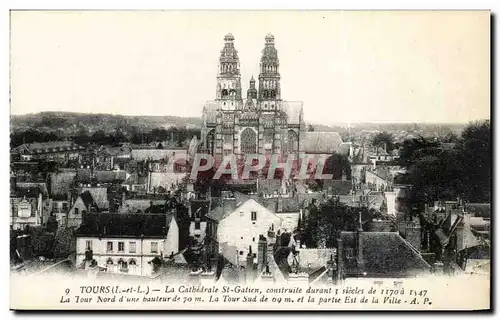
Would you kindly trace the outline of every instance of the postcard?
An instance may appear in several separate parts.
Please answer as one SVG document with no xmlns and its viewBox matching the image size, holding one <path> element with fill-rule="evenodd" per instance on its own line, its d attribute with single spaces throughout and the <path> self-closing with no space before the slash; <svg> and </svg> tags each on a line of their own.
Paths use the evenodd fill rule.
<svg viewBox="0 0 500 320">
<path fill-rule="evenodd" d="M 10 307 L 15 310 L 490 310 L 492 134 L 490 124 L 490 11 L 132 11 L 11 10 L 10 17 Z"/>
</svg>

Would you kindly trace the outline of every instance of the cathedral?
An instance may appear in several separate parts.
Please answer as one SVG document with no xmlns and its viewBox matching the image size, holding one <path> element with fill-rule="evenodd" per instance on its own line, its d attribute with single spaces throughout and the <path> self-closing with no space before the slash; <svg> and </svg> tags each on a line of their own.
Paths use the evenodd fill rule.
<svg viewBox="0 0 500 320">
<path fill-rule="evenodd" d="M 218 68 L 215 100 L 207 101 L 203 108 L 203 122 L 201 142 L 201 149 L 218 160 L 229 154 L 239 155 L 252 154 L 258 154 L 267 155 L 271 154 L 286 155 L 294 154 L 296 156 L 300 153 L 330 155 L 334 153 L 348 153 L 349 146 L 342 142 L 340 135 L 336 132 L 311 132 L 306 129 L 303 111 L 303 103 L 299 101 L 284 101 L 281 93 L 278 51 L 275 46 L 275 37 L 269 33 L 266 37 L 260 60 L 260 71 L 257 81 L 251 76 L 245 98 L 241 84 L 240 63 L 233 35 L 228 33 L 224 38 L 224 46 L 221 51 Z"/>
<path fill-rule="evenodd" d="M 220 54 L 216 90 L 216 99 L 205 103 L 203 110 L 202 142 L 205 150 L 217 159 L 229 154 L 243 155 L 248 154 L 280 154 L 299 153 L 299 139 L 305 128 L 303 117 L 302 102 L 291 102 L 282 100 L 281 93 L 278 52 L 275 46 L 274 36 L 269 34 L 265 38 L 265 42 L 260 61 L 260 72 L 257 83 L 252 75 L 245 97 L 242 90 L 239 59 L 232 34 L 227 34 L 224 38 L 225 44 Z"/>
</svg>

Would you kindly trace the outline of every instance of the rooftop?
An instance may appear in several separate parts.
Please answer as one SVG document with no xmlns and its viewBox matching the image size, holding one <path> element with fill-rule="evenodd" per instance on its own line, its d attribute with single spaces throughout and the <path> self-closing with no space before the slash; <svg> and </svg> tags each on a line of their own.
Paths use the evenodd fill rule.
<svg viewBox="0 0 500 320">
<path fill-rule="evenodd" d="M 160 238 L 166 236 L 168 232 L 168 228 L 173 218 L 173 214 L 143 214 L 139 215 L 135 214 L 101 213 L 96 214 L 92 213 L 88 213 L 83 215 L 82 225 L 76 230 L 76 235 L 82 237 L 86 236 L 103 237 L 132 237 L 137 238 L 142 236 L 148 238 Z"/>
</svg>

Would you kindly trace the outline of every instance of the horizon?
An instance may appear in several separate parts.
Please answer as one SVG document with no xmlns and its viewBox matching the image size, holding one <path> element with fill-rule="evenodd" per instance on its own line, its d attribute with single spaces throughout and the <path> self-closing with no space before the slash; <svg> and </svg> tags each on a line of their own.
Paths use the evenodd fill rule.
<svg viewBox="0 0 500 320">
<path fill-rule="evenodd" d="M 11 114 L 24 114 L 51 110 L 55 112 L 76 111 L 137 116 L 137 109 L 152 116 L 201 117 L 203 104 L 215 98 L 217 66 L 224 35 L 230 32 L 235 36 L 235 46 L 239 54 L 243 94 L 247 89 L 250 76 L 258 77 L 259 61 L 266 33 L 274 33 L 279 57 L 283 101 L 304 101 L 305 122 L 329 125 L 333 123 L 463 123 L 490 118 L 490 25 L 489 12 L 424 11 L 375 12 L 309 11 L 304 12 L 294 11 L 151 11 L 145 12 L 123 11 L 11 11 Z"/>
<path fill-rule="evenodd" d="M 443 122 L 423 121 L 419 122 L 413 121 L 401 121 L 397 122 L 387 121 L 356 122 L 358 121 L 336 122 L 329 123 L 311 122 L 306 122 L 306 124 L 326 126 L 351 125 L 376 124 L 385 125 L 398 124 L 412 124 L 435 125 L 467 125 L 474 122 L 491 121 L 491 118 L 480 118 L 476 119 L 473 119 L 466 122 Z M 41 115 L 44 113 L 53 113 L 55 114 L 60 113 L 78 115 L 96 115 L 111 116 L 134 117 L 159 117 L 157 118 L 165 117 L 188 118 L 196 118 L 202 119 L 201 115 L 199 116 L 187 116 L 167 115 L 135 114 L 119 114 L 100 112 L 89 112 L 67 111 L 55 111 L 48 110 L 44 111 L 30 113 L 10 114 L 10 117 L 15 116 L 19 117 L 28 116 L 34 116 Z"/>
</svg>

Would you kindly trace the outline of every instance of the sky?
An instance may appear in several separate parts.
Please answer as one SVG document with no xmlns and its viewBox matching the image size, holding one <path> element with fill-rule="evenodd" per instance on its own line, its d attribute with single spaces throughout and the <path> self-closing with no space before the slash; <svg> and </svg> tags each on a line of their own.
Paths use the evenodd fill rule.
<svg viewBox="0 0 500 320">
<path fill-rule="evenodd" d="M 303 101 L 306 122 L 321 124 L 368 122 L 465 122 L 490 118 L 490 12 L 451 11 L 447 12 L 425 11 L 127 11 L 15 11 L 11 13 L 11 114 L 22 114 L 46 111 L 63 111 L 133 115 L 147 115 L 200 116 L 204 102 L 215 98 L 217 66 L 225 35 L 230 32 L 235 36 L 235 46 L 239 54 L 244 96 L 252 74 L 257 79 L 265 34 L 274 34 L 280 62 L 282 100 Z"/>
</svg>

